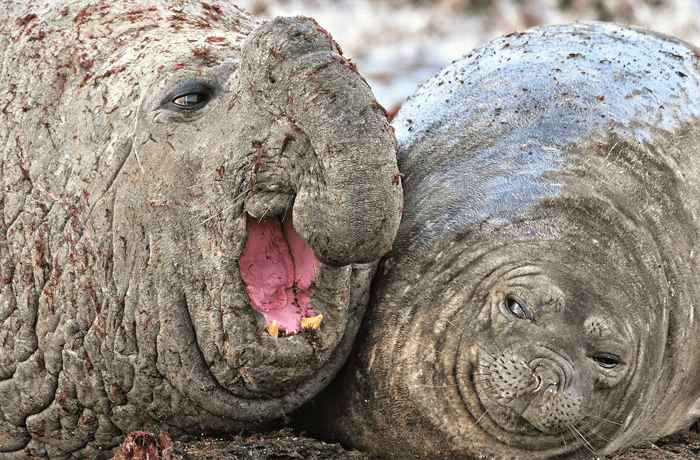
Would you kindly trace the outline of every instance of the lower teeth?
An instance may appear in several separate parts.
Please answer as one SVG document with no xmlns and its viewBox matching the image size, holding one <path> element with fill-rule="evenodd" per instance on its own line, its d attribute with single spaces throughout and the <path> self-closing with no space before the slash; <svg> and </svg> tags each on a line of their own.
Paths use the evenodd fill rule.
<svg viewBox="0 0 700 460">
<path fill-rule="evenodd" d="M 309 331 L 313 331 L 318 330 L 323 320 L 323 316 L 324 315 L 320 314 L 314 317 L 302 317 L 300 322 L 302 330 Z M 268 333 L 271 337 L 276 338 L 279 336 L 280 331 L 278 322 L 276 320 L 268 325 L 267 330 Z M 287 335 L 294 335 L 298 332 L 295 330 L 286 334 Z"/>
<path fill-rule="evenodd" d="M 278 324 L 276 320 L 269 325 L 267 329 L 270 336 L 275 338 L 278 337 Z"/>
<path fill-rule="evenodd" d="M 303 330 L 309 330 L 313 331 L 319 328 L 323 319 L 323 314 L 316 315 L 318 316 L 307 318 L 301 318 L 301 326 Z"/>
</svg>

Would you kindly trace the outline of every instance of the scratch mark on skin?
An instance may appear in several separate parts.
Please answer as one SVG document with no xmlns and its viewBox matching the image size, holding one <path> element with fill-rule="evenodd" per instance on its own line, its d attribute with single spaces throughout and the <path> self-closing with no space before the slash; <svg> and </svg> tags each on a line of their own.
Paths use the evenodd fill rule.
<svg viewBox="0 0 700 460">
<path fill-rule="evenodd" d="M 145 173 L 145 171 L 142 166 L 138 154 L 137 149 L 135 146 L 133 147 L 134 157 L 135 157 L 141 173 Z"/>
<path fill-rule="evenodd" d="M 191 377 L 194 370 L 197 364 L 199 364 L 200 361 L 198 357 L 197 359 L 198 360 L 194 362 L 188 374 L 188 377 Z"/>
</svg>

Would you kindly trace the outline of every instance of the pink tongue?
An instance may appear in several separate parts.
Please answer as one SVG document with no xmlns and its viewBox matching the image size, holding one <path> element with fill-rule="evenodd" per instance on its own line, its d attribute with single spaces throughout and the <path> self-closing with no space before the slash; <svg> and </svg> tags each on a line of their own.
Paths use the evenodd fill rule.
<svg viewBox="0 0 700 460">
<path fill-rule="evenodd" d="M 248 237 L 245 248 L 239 261 L 242 277 L 247 286 L 247 290 L 253 307 L 264 314 L 266 318 L 266 327 L 276 320 L 280 330 L 291 332 L 300 331 L 300 318 L 315 316 L 309 305 L 309 290 L 316 274 L 316 270 L 320 263 L 315 258 L 311 249 L 297 234 L 293 227 L 290 213 L 284 220 L 283 229 L 278 218 L 259 221 L 248 215 Z"/>
</svg>

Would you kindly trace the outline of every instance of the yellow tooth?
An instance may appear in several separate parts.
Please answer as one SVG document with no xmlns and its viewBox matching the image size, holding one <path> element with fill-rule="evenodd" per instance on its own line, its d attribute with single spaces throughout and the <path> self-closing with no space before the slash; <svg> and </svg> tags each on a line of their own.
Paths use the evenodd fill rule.
<svg viewBox="0 0 700 460">
<path fill-rule="evenodd" d="M 278 337 L 278 324 L 276 320 L 269 325 L 267 330 L 270 335 L 270 336 L 275 338 Z"/>
<path fill-rule="evenodd" d="M 314 317 L 305 318 L 301 318 L 301 325 L 302 329 L 307 330 L 317 330 L 320 326 L 324 315 L 320 314 Z"/>
</svg>

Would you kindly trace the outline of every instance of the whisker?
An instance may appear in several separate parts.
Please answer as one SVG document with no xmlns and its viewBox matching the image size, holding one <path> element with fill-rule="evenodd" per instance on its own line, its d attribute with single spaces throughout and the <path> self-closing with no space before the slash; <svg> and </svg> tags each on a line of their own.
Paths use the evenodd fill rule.
<svg viewBox="0 0 700 460">
<path fill-rule="evenodd" d="M 476 424 L 479 424 L 480 420 L 488 413 L 489 409 L 486 409 L 482 415 L 476 420 Z"/>
<path fill-rule="evenodd" d="M 575 440 L 581 442 L 582 440 L 580 436 L 577 431 L 573 430 L 571 426 L 568 424 L 567 423 L 566 427 L 569 431 Z M 562 436 L 563 438 L 563 433 Z"/>
<path fill-rule="evenodd" d="M 574 424 L 570 424 L 568 425 L 567 425 L 572 431 L 573 429 L 572 433 L 575 432 L 581 437 L 579 439 L 583 442 L 586 447 L 591 453 L 596 454 L 596 453 L 593 447 L 583 434 L 572 425 Z"/>
<path fill-rule="evenodd" d="M 514 359 L 515 353 L 513 349 L 512 341 L 513 340 L 509 339 L 509 345 L 511 353 L 511 362 L 515 363 Z"/>
<path fill-rule="evenodd" d="M 587 417 L 593 418 L 600 421 L 612 424 L 619 426 L 623 426 L 623 423 L 618 422 L 608 419 L 588 414 L 584 415 Z M 588 407 L 593 408 L 593 406 L 586 406 L 582 405 L 582 407 Z"/>
<path fill-rule="evenodd" d="M 438 388 L 455 387 L 459 385 L 457 384 L 446 384 L 440 385 L 420 384 L 416 384 L 412 385 L 409 385 L 408 388 Z"/>
<path fill-rule="evenodd" d="M 478 346 L 479 351 L 483 353 L 489 357 L 493 360 L 492 363 L 496 363 L 498 361 L 499 357 L 493 354 L 488 350 L 487 349 L 480 346 Z M 504 356 L 502 353 L 500 357 L 503 357 Z"/>
<path fill-rule="evenodd" d="M 463 334 L 466 331 L 463 329 L 461 329 L 448 319 L 445 317 L 440 316 L 439 318 L 447 322 L 461 333 Z"/>
<path fill-rule="evenodd" d="M 493 336 L 491 336 L 491 339 L 500 353 L 501 356 L 503 357 L 507 356 L 505 354 L 498 344 Z"/>
<path fill-rule="evenodd" d="M 270 203 L 264 212 L 260 219 L 261 220 L 265 218 L 265 216 L 270 209 L 273 203 L 274 198 L 282 193 L 275 193 L 270 200 Z"/>
<path fill-rule="evenodd" d="M 604 435 L 599 432 L 589 424 L 587 423 L 582 419 L 578 420 L 579 425 L 587 429 L 589 432 L 594 434 L 601 438 L 607 442 L 611 442 L 613 440 L 612 439 Z"/>
<path fill-rule="evenodd" d="M 291 214 L 289 210 L 287 211 L 285 211 L 285 212 L 281 219 L 280 218 L 281 223 L 285 223 L 284 222 L 288 214 Z"/>
<path fill-rule="evenodd" d="M 498 375 L 491 372 L 479 372 L 479 374 L 477 374 L 485 379 L 491 378 L 489 377 L 493 375 Z M 456 374 L 454 375 L 458 375 L 460 374 Z"/>
<path fill-rule="evenodd" d="M 583 441 L 575 431 L 568 425 L 567 424 L 567 428 L 572 435 L 572 436 L 576 442 L 577 441 L 583 445 Z M 576 446 L 575 449 L 576 452 L 580 452 L 581 451 L 580 446 Z"/>
<path fill-rule="evenodd" d="M 199 225 L 202 225 L 216 217 L 231 209 L 239 203 L 234 203 L 225 208 L 206 219 L 200 222 Z"/>
<path fill-rule="evenodd" d="M 237 195 L 234 199 L 229 205 L 218 212 L 213 214 L 208 218 L 199 223 L 200 226 L 212 219 L 228 211 L 239 204 L 247 197 L 248 193 L 249 192 L 245 191 Z"/>
<path fill-rule="evenodd" d="M 485 364 L 481 362 L 478 363 L 478 367 L 481 368 L 488 369 L 490 366 L 498 364 L 497 358 L 489 355 L 488 353 L 485 353 L 486 358 L 485 356 L 481 361 L 486 361 L 486 364 Z"/>
<path fill-rule="evenodd" d="M 472 378 L 471 382 L 480 383 L 484 382 L 489 383 L 493 381 L 489 378 L 485 376 L 481 378 Z"/>
</svg>

